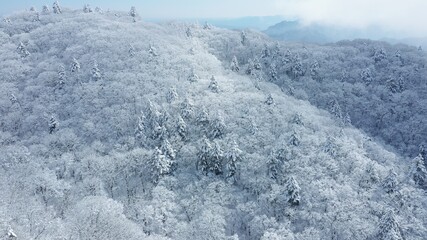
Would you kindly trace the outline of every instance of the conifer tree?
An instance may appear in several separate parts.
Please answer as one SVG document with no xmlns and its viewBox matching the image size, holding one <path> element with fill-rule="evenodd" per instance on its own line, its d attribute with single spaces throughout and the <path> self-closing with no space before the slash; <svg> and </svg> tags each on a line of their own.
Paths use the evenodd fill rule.
<svg viewBox="0 0 427 240">
<path fill-rule="evenodd" d="M 206 175 L 207 175 L 210 168 L 210 157 L 212 149 L 212 146 L 209 140 L 208 140 L 205 135 L 202 140 L 201 146 L 198 153 L 197 169 Z"/>
<path fill-rule="evenodd" d="M 191 69 L 191 71 L 189 77 L 188 76 L 188 81 L 193 82 L 197 82 L 199 80 L 199 76 L 196 74 L 194 69 Z"/>
<path fill-rule="evenodd" d="M 217 118 L 213 120 L 210 124 L 210 134 L 209 136 L 214 139 L 215 138 L 220 138 L 225 134 L 225 130 L 226 126 L 224 122 L 224 120 L 221 114 L 218 114 Z"/>
<path fill-rule="evenodd" d="M 271 56 L 271 53 L 269 48 L 267 44 L 264 44 L 264 47 L 262 51 L 261 57 L 263 58 L 267 58 Z"/>
<path fill-rule="evenodd" d="M 140 116 L 138 118 L 137 127 L 135 131 L 135 135 L 137 139 L 142 140 L 144 139 L 145 135 L 146 126 L 145 119 L 146 121 L 144 113 L 141 110 Z"/>
<path fill-rule="evenodd" d="M 387 176 L 382 183 L 382 187 L 383 187 L 386 193 L 392 193 L 397 191 L 398 180 L 397 179 L 397 174 L 392 170 L 390 170 Z"/>
<path fill-rule="evenodd" d="M 231 64 L 231 70 L 235 72 L 239 72 L 240 68 L 239 69 L 239 64 L 236 56 L 233 56 Z"/>
<path fill-rule="evenodd" d="M 219 175 L 223 172 L 222 168 L 223 156 L 223 152 L 218 142 L 214 140 L 213 145 L 212 151 L 210 154 L 209 171 L 215 174 L 215 175 Z"/>
<path fill-rule="evenodd" d="M 170 143 L 167 139 L 164 139 L 161 146 L 161 150 L 164 154 L 167 157 L 171 160 L 175 160 L 176 156 L 176 155 L 175 151 Z"/>
<path fill-rule="evenodd" d="M 166 99 L 168 103 L 172 103 L 175 102 L 178 98 L 178 94 L 176 88 L 176 86 L 175 88 L 174 86 L 170 88 L 167 94 Z"/>
<path fill-rule="evenodd" d="M 302 115 L 298 113 L 297 113 L 293 115 L 291 122 L 292 123 L 294 124 L 303 126 L 304 124 L 302 120 Z"/>
<path fill-rule="evenodd" d="M 341 108 L 337 100 L 336 101 L 335 99 L 331 101 L 329 105 L 330 106 L 329 108 L 331 113 L 336 119 L 341 120 L 342 120 L 343 117 L 342 114 Z"/>
<path fill-rule="evenodd" d="M 93 12 L 92 9 L 89 4 L 85 4 L 83 8 L 83 12 L 85 13 L 89 13 Z"/>
<path fill-rule="evenodd" d="M 42 13 L 45 14 L 49 14 L 50 13 L 49 6 L 45 5 L 44 5 L 42 9 Z"/>
<path fill-rule="evenodd" d="M 20 54 L 21 58 L 25 58 L 29 56 L 30 54 L 25 45 L 21 42 L 20 42 L 17 48 L 18 53 Z"/>
<path fill-rule="evenodd" d="M 186 141 L 187 137 L 187 126 L 185 122 L 180 115 L 178 118 L 176 129 L 176 130 L 178 134 L 181 138 L 181 140 Z"/>
<path fill-rule="evenodd" d="M 278 79 L 277 68 L 276 64 L 273 62 L 272 64 L 271 62 L 269 74 L 270 76 L 270 80 L 273 82 L 277 82 Z"/>
<path fill-rule="evenodd" d="M 187 27 L 185 32 L 187 37 L 190 38 L 194 37 L 193 36 L 193 33 L 190 27 Z"/>
<path fill-rule="evenodd" d="M 149 46 L 148 53 L 149 53 L 151 57 L 154 57 L 158 56 L 157 50 L 151 43 Z"/>
<path fill-rule="evenodd" d="M 247 43 L 247 36 L 246 32 L 242 30 L 240 35 L 241 37 L 241 43 L 242 45 L 246 45 Z"/>
<path fill-rule="evenodd" d="M 80 70 L 80 64 L 77 60 L 76 58 L 73 58 L 71 65 L 71 72 L 79 72 Z"/>
<path fill-rule="evenodd" d="M 209 122 L 209 115 L 207 110 L 205 106 L 201 106 L 203 107 L 201 108 L 199 113 L 196 119 L 197 122 L 203 126 L 206 126 Z"/>
<path fill-rule="evenodd" d="M 367 69 L 362 70 L 361 74 L 361 78 L 363 82 L 367 85 L 370 85 L 373 80 L 372 74 L 370 69 L 369 68 L 365 68 Z"/>
<path fill-rule="evenodd" d="M 139 15 L 138 14 L 136 10 L 135 6 L 132 6 L 129 12 L 129 15 L 134 18 L 135 18 Z"/>
<path fill-rule="evenodd" d="M 182 117 L 187 119 L 192 118 L 194 110 L 194 106 L 190 99 L 186 97 L 182 103 L 181 104 L 181 113 Z"/>
<path fill-rule="evenodd" d="M 102 79 L 102 77 L 101 73 L 98 67 L 98 65 L 96 61 L 94 61 L 93 66 L 91 71 L 92 73 L 92 79 L 96 81 L 97 81 Z"/>
<path fill-rule="evenodd" d="M 60 65 L 58 71 L 58 80 L 56 85 L 57 89 L 62 89 L 65 84 L 66 77 L 66 73 L 65 68 L 63 65 Z"/>
<path fill-rule="evenodd" d="M 160 177 L 171 173 L 172 169 L 172 163 L 163 153 L 160 149 L 156 147 L 153 155 L 150 162 L 151 168 L 152 179 L 154 183 L 158 183 Z"/>
<path fill-rule="evenodd" d="M 279 160 L 273 155 L 275 154 L 271 154 L 270 159 L 268 162 L 268 174 L 271 179 L 277 180 L 279 176 L 280 168 Z"/>
<path fill-rule="evenodd" d="M 384 214 L 380 220 L 378 233 L 376 237 L 376 239 L 381 240 L 404 240 L 401 229 L 393 211 L 389 210 Z"/>
<path fill-rule="evenodd" d="M 425 166 L 425 160 L 422 155 L 421 153 L 412 161 L 414 162 L 413 177 L 414 182 L 418 185 L 423 188 L 427 187 L 427 170 Z"/>
<path fill-rule="evenodd" d="M 133 46 L 134 45 L 130 45 L 130 47 L 128 51 L 130 57 L 134 57 L 136 54 L 136 52 Z"/>
<path fill-rule="evenodd" d="M 298 183 L 297 182 L 294 177 L 290 177 L 287 183 L 287 186 L 286 186 L 289 198 L 288 197 L 288 201 L 291 205 L 296 206 L 300 204 L 300 190 L 301 190 Z"/>
<path fill-rule="evenodd" d="M 272 96 L 272 94 L 269 94 L 266 101 L 264 102 L 268 105 L 274 105 L 274 100 Z"/>
<path fill-rule="evenodd" d="M 58 123 L 55 117 L 53 116 L 51 116 L 48 123 L 49 130 L 49 134 L 52 134 L 55 130 L 56 132 L 57 126 L 58 128 Z"/>
<path fill-rule="evenodd" d="M 229 147 L 225 154 L 226 164 L 225 169 L 226 167 L 226 178 L 228 182 L 235 183 L 236 181 L 237 167 L 237 163 L 242 160 L 242 152 L 235 141 L 233 141 Z"/>
<path fill-rule="evenodd" d="M 210 80 L 210 83 L 208 88 L 213 92 L 216 93 L 220 92 L 219 91 L 218 83 L 213 75 L 212 76 Z"/>
<path fill-rule="evenodd" d="M 53 12 L 56 14 L 61 14 L 62 12 L 61 7 L 59 5 L 58 1 L 55 1 L 53 4 Z"/>
<path fill-rule="evenodd" d="M 294 146 L 299 146 L 300 142 L 300 138 L 296 131 L 292 131 L 294 132 L 292 133 L 290 138 L 289 143 Z"/>
</svg>

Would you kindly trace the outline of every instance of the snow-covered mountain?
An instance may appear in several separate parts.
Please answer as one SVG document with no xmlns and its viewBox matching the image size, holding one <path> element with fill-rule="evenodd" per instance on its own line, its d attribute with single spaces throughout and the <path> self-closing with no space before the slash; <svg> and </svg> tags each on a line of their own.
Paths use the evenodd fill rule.
<svg viewBox="0 0 427 240">
<path fill-rule="evenodd" d="M 30 11 L 10 16 L 0 24 L 0 187 L 0 235 L 10 239 L 142 239 L 423 239 L 427 234 L 427 204 L 425 190 L 427 172 L 423 166 L 424 150 L 410 163 L 400 152 L 377 142 L 350 124 L 340 113 L 339 102 L 333 103 L 332 114 L 311 104 L 310 93 L 304 85 L 317 86 L 316 75 L 328 83 L 329 74 L 342 74 L 341 67 L 323 69 L 341 59 L 343 66 L 350 55 L 361 60 L 360 67 L 365 70 L 365 51 L 343 45 L 320 47 L 282 44 L 270 45 L 272 41 L 261 33 L 230 31 L 209 26 L 178 23 L 157 24 L 144 22 L 134 8 L 130 13 L 116 12 L 103 12 L 99 9 L 66 10 L 55 4 L 53 9 L 47 8 L 40 12 Z M 423 62 L 424 55 L 409 47 L 401 46 L 400 56 L 410 65 Z M 279 57 L 283 68 L 289 67 L 289 71 L 277 71 L 277 81 L 269 81 L 275 74 L 272 66 Z M 320 67 L 307 73 L 305 66 L 315 56 Z M 415 95 L 407 95 L 408 101 L 414 105 Z M 411 67 L 407 67 L 408 74 L 419 74 Z M 364 100 L 364 87 L 358 87 Z M 348 108 L 350 115 L 358 110 Z M 417 71 L 425 71 L 421 65 Z"/>
</svg>

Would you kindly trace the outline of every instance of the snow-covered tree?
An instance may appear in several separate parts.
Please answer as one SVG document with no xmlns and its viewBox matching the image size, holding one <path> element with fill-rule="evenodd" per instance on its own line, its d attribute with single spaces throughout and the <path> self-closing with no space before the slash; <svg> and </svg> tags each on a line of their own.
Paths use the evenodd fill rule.
<svg viewBox="0 0 427 240">
<path fill-rule="evenodd" d="M 266 101 L 264 102 L 268 105 L 274 105 L 275 104 L 274 100 L 272 96 L 272 94 L 269 94 L 267 97 Z"/>
<path fill-rule="evenodd" d="M 159 55 L 156 48 L 151 44 L 149 46 L 148 52 L 151 57 L 155 57 Z"/>
<path fill-rule="evenodd" d="M 96 8 L 95 6 L 95 12 L 101 14 L 103 13 L 103 9 L 97 6 Z"/>
<path fill-rule="evenodd" d="M 373 79 L 373 78 L 370 68 L 367 68 L 362 70 L 360 75 L 362 80 L 366 85 L 370 85 L 372 83 Z"/>
<path fill-rule="evenodd" d="M 271 53 L 268 45 L 266 44 L 265 43 L 261 54 L 262 59 L 263 58 L 269 58 L 271 55 Z"/>
<path fill-rule="evenodd" d="M 20 104 L 19 103 L 19 102 L 16 96 L 12 93 L 10 94 L 9 95 L 9 99 L 12 105 L 16 103 Z"/>
<path fill-rule="evenodd" d="M 208 140 L 205 135 L 202 139 L 201 145 L 199 150 L 198 153 L 197 169 L 206 175 L 208 174 L 210 168 L 210 164 L 211 158 L 210 160 L 212 150 L 212 146 L 209 140 Z"/>
<path fill-rule="evenodd" d="M 183 117 L 179 116 L 178 119 L 176 126 L 176 131 L 180 137 L 181 139 L 181 140 L 185 141 L 187 138 L 187 126 L 185 122 L 182 118 Z"/>
<path fill-rule="evenodd" d="M 76 58 L 73 58 L 71 65 L 71 72 L 79 72 L 80 70 L 80 64 L 77 60 Z"/>
<path fill-rule="evenodd" d="M 277 67 L 275 63 L 274 62 L 270 64 L 270 69 L 269 73 L 270 77 L 270 81 L 275 82 L 279 79 L 278 78 Z"/>
<path fill-rule="evenodd" d="M 377 235 L 376 234 L 376 239 L 381 240 L 402 240 L 406 239 L 403 236 L 402 231 L 397 220 L 396 221 L 395 213 L 391 210 L 389 210 L 381 217 L 379 225 L 379 229 Z"/>
<path fill-rule="evenodd" d="M 91 68 L 92 78 L 93 80 L 97 81 L 102 79 L 102 76 L 100 71 L 98 67 L 98 65 L 96 61 L 94 61 L 92 69 Z"/>
<path fill-rule="evenodd" d="M 206 20 L 203 27 L 204 30 L 210 30 L 212 27 Z"/>
<path fill-rule="evenodd" d="M 58 80 L 56 84 L 57 89 L 62 89 L 65 84 L 66 78 L 66 74 L 65 67 L 62 65 L 60 65 L 58 69 Z"/>
<path fill-rule="evenodd" d="M 227 147 L 229 148 L 228 149 L 225 153 L 225 157 L 226 163 L 225 167 L 226 175 L 226 179 L 231 183 L 235 183 L 236 181 L 237 169 L 237 165 L 242 159 L 242 152 L 235 141 L 232 141 L 231 145 Z"/>
<path fill-rule="evenodd" d="M 302 120 L 302 115 L 298 113 L 297 113 L 295 114 L 294 114 L 291 120 L 291 123 L 298 125 L 299 125 L 303 126 L 304 124 Z"/>
<path fill-rule="evenodd" d="M 247 43 L 247 35 L 245 31 L 243 30 L 242 30 L 240 35 L 241 39 L 241 43 L 242 45 L 246 45 Z"/>
<path fill-rule="evenodd" d="M 189 38 L 193 37 L 193 33 L 190 27 L 187 27 L 185 32 L 187 37 Z"/>
<path fill-rule="evenodd" d="M 194 111 L 194 105 L 191 100 L 190 100 L 187 96 L 181 104 L 180 108 L 182 117 L 188 119 L 193 117 Z"/>
<path fill-rule="evenodd" d="M 193 82 L 197 82 L 199 80 L 199 76 L 196 74 L 194 69 L 192 68 L 189 75 L 187 79 L 189 80 L 187 81 Z"/>
<path fill-rule="evenodd" d="M 300 138 L 299 134 L 295 131 L 293 131 L 289 140 L 289 143 L 294 146 L 299 146 L 300 144 Z"/>
<path fill-rule="evenodd" d="M 53 4 L 53 12 L 56 14 L 61 14 L 62 12 L 61 7 L 59 5 L 58 1 L 55 1 Z"/>
<path fill-rule="evenodd" d="M 136 12 L 136 7 L 134 6 L 132 6 L 129 12 L 129 16 L 134 17 L 132 18 L 136 18 L 138 15 L 137 10 Z"/>
<path fill-rule="evenodd" d="M 220 138 L 225 134 L 226 126 L 224 120 L 224 119 L 221 114 L 217 114 L 219 115 L 215 119 L 210 122 L 210 129 L 209 134 L 210 138 Z"/>
<path fill-rule="evenodd" d="M 210 80 L 210 83 L 208 88 L 213 92 L 216 93 L 220 92 L 219 91 L 218 83 L 213 75 L 212 76 Z"/>
<path fill-rule="evenodd" d="M 144 113 L 143 114 L 142 110 L 138 118 L 137 126 L 135 131 L 135 135 L 137 139 L 141 141 L 144 140 L 145 136 L 146 126 L 145 120 L 146 121 Z"/>
<path fill-rule="evenodd" d="M 387 58 L 387 54 L 385 50 L 382 48 L 378 49 L 377 49 L 374 54 L 374 59 L 375 63 L 377 63 Z"/>
<path fill-rule="evenodd" d="M 382 184 L 383 189 L 384 187 L 385 192 L 389 193 L 393 193 L 397 191 L 398 182 L 397 178 L 397 174 L 392 170 L 390 170 L 387 176 L 383 181 Z"/>
<path fill-rule="evenodd" d="M 413 168 L 413 179 L 416 184 L 423 188 L 427 187 L 427 172 L 425 160 L 422 155 L 423 154 L 419 154 L 418 156 L 414 158 L 413 163 L 414 167 Z"/>
<path fill-rule="evenodd" d="M 50 12 L 49 6 L 48 5 L 44 5 L 42 8 L 42 13 L 45 14 L 49 14 Z"/>
<path fill-rule="evenodd" d="M 168 103 L 172 103 L 176 101 L 177 99 L 178 101 L 178 94 L 175 86 L 174 86 L 170 88 L 167 94 L 166 99 Z"/>
<path fill-rule="evenodd" d="M 174 149 L 170 143 L 167 139 L 164 139 L 161 145 L 161 150 L 164 154 L 165 156 L 171 160 L 175 160 L 176 156 L 175 150 Z"/>
<path fill-rule="evenodd" d="M 286 187 L 288 195 L 289 196 L 288 201 L 291 205 L 296 206 L 300 204 L 300 191 L 301 189 L 295 178 L 293 176 L 288 179 Z"/>
<path fill-rule="evenodd" d="M 202 106 L 196 118 L 197 123 L 198 123 L 203 126 L 206 126 L 209 122 L 209 116 L 208 111 L 205 106 Z"/>
<path fill-rule="evenodd" d="M 329 103 L 329 108 L 330 112 L 336 119 L 341 120 L 342 120 L 343 116 L 342 115 L 342 111 L 340 106 L 337 100 L 335 99 Z"/>
<path fill-rule="evenodd" d="M 130 45 L 128 52 L 130 57 L 134 57 L 136 55 L 136 51 L 134 47 L 132 46 L 134 45 Z"/>
<path fill-rule="evenodd" d="M 58 126 L 58 122 L 54 116 L 51 116 L 48 123 L 49 130 L 49 134 L 51 134 L 55 131 L 57 130 Z"/>
<path fill-rule="evenodd" d="M 219 175 L 223 172 L 222 168 L 223 156 L 223 152 L 218 142 L 219 141 L 214 141 L 212 150 L 210 154 L 209 171 L 215 174 L 215 175 Z"/>
<path fill-rule="evenodd" d="M 240 68 L 239 69 L 239 64 L 236 56 L 233 56 L 232 61 L 230 66 L 231 70 L 235 72 L 239 72 Z"/>
<path fill-rule="evenodd" d="M 89 13 L 93 12 L 93 11 L 89 4 L 85 4 L 83 8 L 83 12 L 85 13 Z"/>
<path fill-rule="evenodd" d="M 17 48 L 18 53 L 20 54 L 21 58 L 25 58 L 29 56 L 30 54 L 25 45 L 21 42 L 20 42 Z"/>
<path fill-rule="evenodd" d="M 271 154 L 270 158 L 267 164 L 268 164 L 268 174 L 271 179 L 278 180 L 281 171 L 281 167 L 280 162 L 276 157 L 274 153 L 272 154 Z"/>
<path fill-rule="evenodd" d="M 152 178 L 153 182 L 156 183 L 159 181 L 160 177 L 171 173 L 172 169 L 173 161 L 172 163 L 171 159 L 167 158 L 160 149 L 156 147 L 154 151 L 154 153 L 150 161 Z"/>
</svg>

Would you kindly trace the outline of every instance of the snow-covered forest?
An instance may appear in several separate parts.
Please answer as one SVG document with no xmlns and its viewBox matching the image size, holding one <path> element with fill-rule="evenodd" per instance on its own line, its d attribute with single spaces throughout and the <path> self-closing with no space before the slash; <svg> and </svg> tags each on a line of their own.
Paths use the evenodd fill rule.
<svg viewBox="0 0 427 240">
<path fill-rule="evenodd" d="M 427 83 L 426 52 L 415 47 L 365 40 L 346 41 L 324 45 L 313 45 L 277 42 L 258 32 L 225 30 L 210 25 L 173 22 L 148 24 L 139 10 L 129 6 L 130 12 L 106 11 L 86 5 L 83 9 L 66 9 L 56 2 L 51 6 L 34 8 L 3 18 L 0 27 L 0 239 L 261 239 L 265 240 L 358 239 L 400 240 L 427 239 L 427 153 L 423 146 L 427 140 Z"/>
</svg>

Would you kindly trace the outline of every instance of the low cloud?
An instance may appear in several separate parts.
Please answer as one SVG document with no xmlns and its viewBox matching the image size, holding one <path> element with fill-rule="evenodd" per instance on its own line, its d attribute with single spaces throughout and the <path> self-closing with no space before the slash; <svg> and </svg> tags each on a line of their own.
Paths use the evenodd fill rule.
<svg viewBox="0 0 427 240">
<path fill-rule="evenodd" d="M 371 26 L 378 26 L 393 31 L 408 35 L 402 37 L 427 37 L 427 28 L 425 24 L 427 21 L 427 1 L 425 0 L 327 0 L 276 0 L 277 7 L 281 8 L 286 16 L 293 17 L 302 20 L 305 24 L 316 23 L 348 27 L 363 28 Z"/>
</svg>

